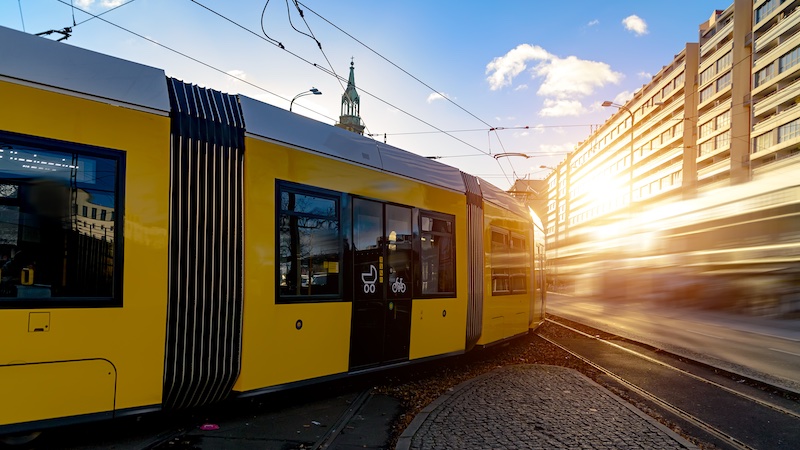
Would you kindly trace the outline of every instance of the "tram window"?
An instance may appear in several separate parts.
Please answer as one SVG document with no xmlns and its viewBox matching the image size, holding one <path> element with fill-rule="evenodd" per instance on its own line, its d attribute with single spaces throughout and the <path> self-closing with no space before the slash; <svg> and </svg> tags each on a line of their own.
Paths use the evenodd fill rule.
<svg viewBox="0 0 800 450">
<path fill-rule="evenodd" d="M 454 216 L 434 213 L 420 212 L 421 226 L 421 278 L 422 294 L 428 296 L 445 294 L 449 296 L 455 295 L 455 273 L 454 222 Z"/>
<path fill-rule="evenodd" d="M 121 236 L 115 221 L 79 216 L 77 212 L 100 208 L 112 211 L 121 205 L 119 189 L 122 155 L 109 151 L 93 151 L 72 145 L 54 145 L 49 142 L 42 145 L 36 139 L 15 139 L 0 135 L 0 307 L 66 307 L 100 303 L 118 305 L 121 301 L 118 281 L 122 263 L 116 257 Z"/>
<path fill-rule="evenodd" d="M 340 268 L 342 264 L 342 242 L 340 222 L 340 194 L 287 183 L 279 183 L 278 246 L 279 260 L 278 281 L 280 301 L 313 301 L 329 298 L 340 298 Z"/>
<path fill-rule="evenodd" d="M 491 230 L 491 261 L 492 295 L 523 294 L 527 292 L 529 265 L 529 254 L 525 237 L 499 228 Z"/>
</svg>

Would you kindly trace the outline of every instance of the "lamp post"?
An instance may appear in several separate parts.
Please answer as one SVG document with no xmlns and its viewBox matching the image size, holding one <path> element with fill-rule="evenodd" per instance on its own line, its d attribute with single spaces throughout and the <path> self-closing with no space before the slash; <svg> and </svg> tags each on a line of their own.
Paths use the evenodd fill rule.
<svg viewBox="0 0 800 450">
<path fill-rule="evenodd" d="M 313 86 L 310 90 L 306 91 L 304 91 L 298 94 L 291 100 L 290 105 L 289 111 L 291 112 L 292 110 L 293 104 L 296 99 L 307 95 L 322 95 L 321 91 L 314 87 Z"/>
<path fill-rule="evenodd" d="M 632 219 L 633 215 L 633 175 L 634 167 L 633 163 L 634 157 L 634 114 L 626 106 L 614 103 L 610 101 L 604 101 L 602 104 L 603 107 L 615 107 L 628 113 L 631 119 L 630 134 L 630 147 L 629 152 L 630 156 L 629 177 L 629 200 L 628 211 L 629 219 Z"/>
</svg>

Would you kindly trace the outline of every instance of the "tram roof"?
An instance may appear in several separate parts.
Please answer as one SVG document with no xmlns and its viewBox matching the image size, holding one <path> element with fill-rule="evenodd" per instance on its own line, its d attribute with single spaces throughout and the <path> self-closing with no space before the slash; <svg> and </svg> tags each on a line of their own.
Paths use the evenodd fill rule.
<svg viewBox="0 0 800 450">
<path fill-rule="evenodd" d="M 460 192 L 465 192 L 465 185 L 458 169 L 355 133 L 314 120 L 242 95 L 239 96 L 247 132 L 265 138 L 399 175 L 426 182 Z"/>
<path fill-rule="evenodd" d="M 72 92 L 97 97 L 116 102 L 165 112 L 169 111 L 169 100 L 165 82 L 166 76 L 163 70 L 114 57 L 0 26 L 0 75 Z"/>
</svg>

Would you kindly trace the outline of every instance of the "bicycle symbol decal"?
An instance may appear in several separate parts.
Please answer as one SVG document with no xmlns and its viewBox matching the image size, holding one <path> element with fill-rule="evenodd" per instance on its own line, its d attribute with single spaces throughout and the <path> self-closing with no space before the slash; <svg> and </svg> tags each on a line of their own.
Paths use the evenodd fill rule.
<svg viewBox="0 0 800 450">
<path fill-rule="evenodd" d="M 403 281 L 403 278 L 397 278 L 395 282 L 393 283 L 392 284 L 391 288 L 393 293 L 397 294 L 398 293 L 405 293 L 406 291 L 406 285 Z"/>
<path fill-rule="evenodd" d="M 378 270 L 374 265 L 370 265 L 370 271 L 366 273 L 362 273 L 361 276 L 362 282 L 364 283 L 363 288 L 364 293 L 376 293 L 376 288 L 375 284 L 378 279 Z"/>
</svg>

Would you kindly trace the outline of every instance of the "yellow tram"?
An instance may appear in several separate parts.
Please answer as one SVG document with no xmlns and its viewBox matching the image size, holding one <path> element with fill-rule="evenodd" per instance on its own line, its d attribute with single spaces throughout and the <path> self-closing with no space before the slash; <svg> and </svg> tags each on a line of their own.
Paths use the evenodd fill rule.
<svg viewBox="0 0 800 450">
<path fill-rule="evenodd" d="M 166 77 L 163 71 L 0 27 L 0 216 L 0 435 L 170 408 L 193 407 L 236 395 L 251 395 L 382 368 L 461 353 L 520 335 L 541 324 L 544 314 L 542 231 L 529 211 L 499 189 L 454 168 L 242 96 L 224 94 Z"/>
</svg>

